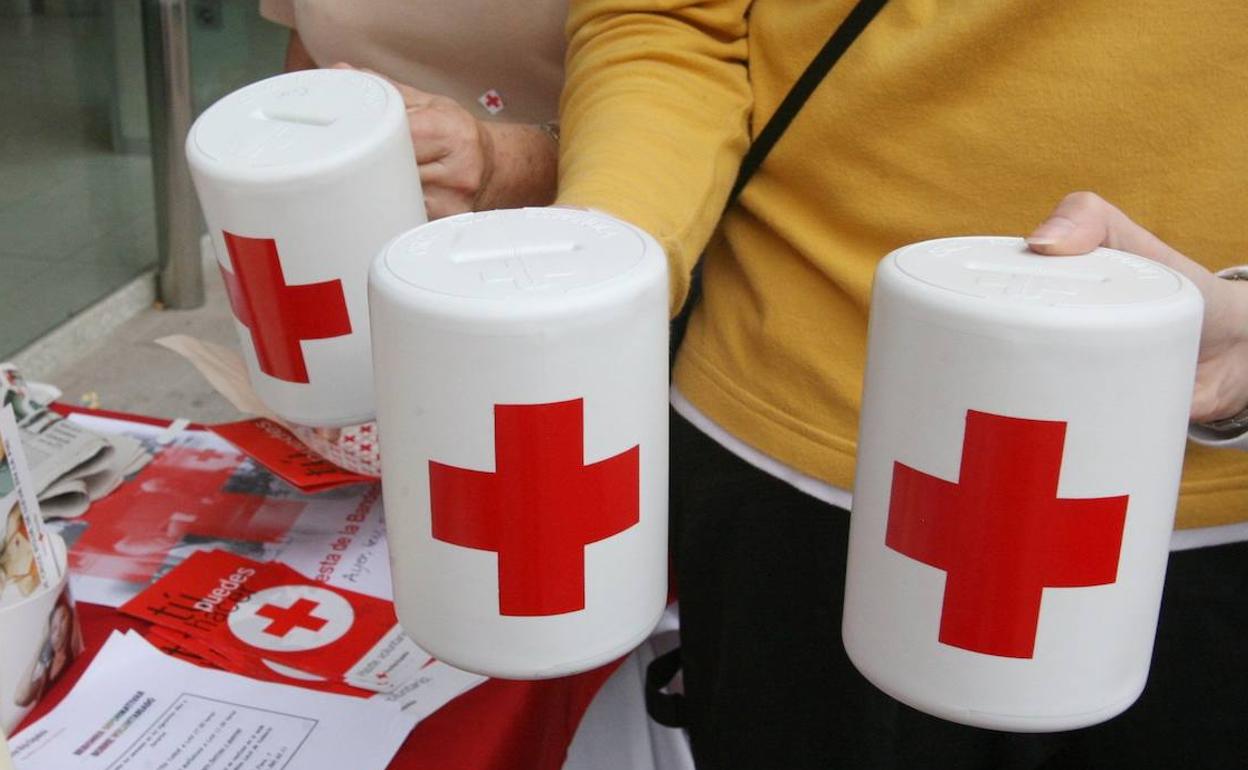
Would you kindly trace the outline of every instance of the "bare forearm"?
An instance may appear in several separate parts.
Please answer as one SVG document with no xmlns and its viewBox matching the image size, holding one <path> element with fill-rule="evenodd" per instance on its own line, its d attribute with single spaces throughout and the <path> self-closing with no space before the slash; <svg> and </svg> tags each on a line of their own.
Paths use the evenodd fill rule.
<svg viewBox="0 0 1248 770">
<path fill-rule="evenodd" d="M 452 98 L 423 91 L 402 83 L 391 81 L 403 99 L 408 118 L 409 133 L 419 168 L 427 213 L 431 219 L 472 211 L 547 205 L 553 201 L 556 189 L 558 144 L 553 135 L 538 125 L 480 121 Z M 335 67 L 350 68 L 345 63 Z"/>
<path fill-rule="evenodd" d="M 542 127 L 530 124 L 489 122 L 483 124 L 492 157 L 489 176 L 484 182 L 474 207 L 479 210 L 548 205 L 554 200 L 556 188 L 558 146 L 554 136 Z"/>
</svg>

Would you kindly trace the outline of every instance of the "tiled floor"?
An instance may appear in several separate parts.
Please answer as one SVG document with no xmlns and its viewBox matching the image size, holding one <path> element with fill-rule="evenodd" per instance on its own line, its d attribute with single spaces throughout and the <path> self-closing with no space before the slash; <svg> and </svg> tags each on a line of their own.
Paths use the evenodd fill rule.
<svg viewBox="0 0 1248 770">
<path fill-rule="evenodd" d="M 212 423 L 241 419 L 239 413 L 212 389 L 198 373 L 179 356 L 153 343 L 154 339 L 173 334 L 185 334 L 237 348 L 238 340 L 219 272 L 210 264 L 204 274 L 206 299 L 203 308 L 186 311 L 147 309 L 101 341 L 92 353 L 57 372 L 38 373 L 38 378 L 60 387 L 67 403 L 97 402 L 100 408 L 164 418 L 185 417 L 197 422 Z"/>
</svg>

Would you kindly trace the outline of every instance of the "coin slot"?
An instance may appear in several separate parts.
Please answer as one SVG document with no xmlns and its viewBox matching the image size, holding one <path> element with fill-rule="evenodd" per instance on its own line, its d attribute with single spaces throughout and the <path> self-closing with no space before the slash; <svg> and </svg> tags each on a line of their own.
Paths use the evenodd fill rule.
<svg viewBox="0 0 1248 770">
<path fill-rule="evenodd" d="M 998 265 L 976 262 L 968 262 L 963 265 L 969 271 L 1005 276 L 1027 276 L 1054 279 L 1069 280 L 1087 283 L 1104 283 L 1110 280 L 1110 276 L 1100 273 L 1060 269 L 1058 265 L 1044 266 L 1038 265 L 1032 266 Z"/>
<path fill-rule="evenodd" d="M 299 107 L 292 105 L 276 105 L 257 110 L 255 116 L 262 120 L 318 127 L 328 127 L 338 120 L 339 115 L 326 112 L 318 112 L 305 106 Z"/>
<path fill-rule="evenodd" d="M 459 264 L 490 261 L 504 259 L 544 256 L 554 256 L 576 252 L 583 248 L 581 244 L 573 241 L 502 248 L 472 250 L 454 253 L 451 257 L 452 262 Z"/>
</svg>

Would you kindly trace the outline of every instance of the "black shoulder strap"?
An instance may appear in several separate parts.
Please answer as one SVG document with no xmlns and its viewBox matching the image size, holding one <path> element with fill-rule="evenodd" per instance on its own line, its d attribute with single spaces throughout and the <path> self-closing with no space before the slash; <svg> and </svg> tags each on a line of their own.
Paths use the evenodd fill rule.
<svg viewBox="0 0 1248 770">
<path fill-rule="evenodd" d="M 832 68 L 884 6 L 888 0 L 859 0 L 797 80 L 775 112 L 750 146 L 742 161 L 738 174 L 724 208 L 725 212 L 735 204 L 742 190 L 750 180 L 811 95 Z M 684 306 L 672 321 L 669 344 L 669 362 L 673 360 L 683 338 L 689 317 L 701 294 L 701 260 L 693 269 L 690 289 Z"/>
<path fill-rule="evenodd" d="M 743 159 L 739 172 L 726 204 L 726 210 L 735 203 L 741 191 L 749 181 L 811 95 L 832 68 L 884 6 L 887 0 L 860 0 L 813 59 L 792 87 L 780 105 L 751 145 Z"/>
<path fill-rule="evenodd" d="M 831 69 L 883 7 L 888 0 L 860 0 L 855 6 L 807 67 L 752 144 L 744 157 L 736 180 L 725 205 L 725 211 L 733 205 L 741 192 L 813 92 Z M 647 668 L 645 701 L 649 715 L 660 724 L 671 727 L 688 727 L 683 694 L 662 691 L 673 681 L 682 666 L 681 648 L 677 647 L 653 660 Z M 693 281 L 687 302 L 681 312 L 673 322 L 670 352 L 673 356 L 682 338 L 689 314 L 699 297 L 701 288 L 700 262 L 694 271 Z"/>
</svg>

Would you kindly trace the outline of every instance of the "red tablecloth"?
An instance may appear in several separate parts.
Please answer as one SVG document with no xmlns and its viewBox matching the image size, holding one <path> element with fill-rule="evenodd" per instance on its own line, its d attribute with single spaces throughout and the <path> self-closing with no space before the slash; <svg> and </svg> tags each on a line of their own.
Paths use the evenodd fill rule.
<svg viewBox="0 0 1248 770">
<path fill-rule="evenodd" d="M 580 675 L 544 681 L 522 682 L 492 679 L 456 699 L 417 726 L 389 766 L 389 770 L 557 770 L 563 765 L 565 754 L 585 710 L 606 679 L 619 666 L 619 661 Z M 26 719 L 23 726 L 44 714 L 66 695 L 113 630 L 140 629 L 147 624 L 100 605 L 77 604 L 87 651 L 74 661 Z"/>
</svg>

